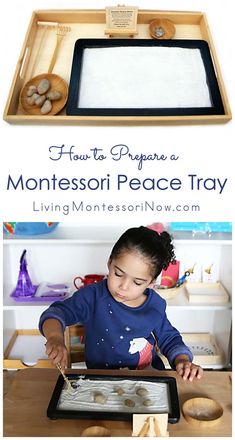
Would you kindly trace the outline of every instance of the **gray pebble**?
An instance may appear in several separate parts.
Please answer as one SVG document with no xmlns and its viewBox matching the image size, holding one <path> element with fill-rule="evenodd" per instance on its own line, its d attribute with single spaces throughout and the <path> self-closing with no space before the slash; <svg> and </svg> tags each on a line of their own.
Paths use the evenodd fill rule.
<svg viewBox="0 0 235 440">
<path fill-rule="evenodd" d="M 51 101 L 48 99 L 47 98 L 41 108 L 41 113 L 43 114 L 47 114 L 51 111 L 52 107 Z"/>
<path fill-rule="evenodd" d="M 50 81 L 47 79 L 42 79 L 39 84 L 37 88 L 38 93 L 41 95 L 46 94 L 50 87 Z"/>
<path fill-rule="evenodd" d="M 56 90 L 54 90 L 50 91 L 47 95 L 47 98 L 51 100 L 51 101 L 58 100 L 62 98 L 62 96 L 61 92 L 60 92 Z"/>
<path fill-rule="evenodd" d="M 36 100 L 37 99 L 38 99 L 40 95 L 39 95 L 36 93 L 33 94 L 33 95 L 27 98 L 27 101 L 28 105 L 34 105 Z"/>
<path fill-rule="evenodd" d="M 46 96 L 44 95 L 38 95 L 40 96 L 36 99 L 35 100 L 35 104 L 39 107 L 41 107 L 44 103 L 46 99 Z"/>
<path fill-rule="evenodd" d="M 165 34 L 165 32 L 163 28 L 161 27 L 157 27 L 155 31 L 156 36 L 159 37 L 163 37 Z"/>
<path fill-rule="evenodd" d="M 30 97 L 35 93 L 37 92 L 37 87 L 35 85 L 31 85 L 31 87 L 30 85 L 27 91 L 27 96 Z"/>
</svg>

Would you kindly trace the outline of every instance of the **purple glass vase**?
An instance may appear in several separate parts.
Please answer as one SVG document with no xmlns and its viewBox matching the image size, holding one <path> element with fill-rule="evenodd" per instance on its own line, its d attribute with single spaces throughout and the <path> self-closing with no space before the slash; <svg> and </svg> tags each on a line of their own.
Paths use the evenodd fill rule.
<svg viewBox="0 0 235 440">
<path fill-rule="evenodd" d="M 20 261 L 20 267 L 16 288 L 14 294 L 14 296 L 18 297 L 20 296 L 29 297 L 34 295 L 35 293 L 36 287 L 32 283 L 27 269 L 26 250 L 24 250 L 21 256 Z"/>
</svg>

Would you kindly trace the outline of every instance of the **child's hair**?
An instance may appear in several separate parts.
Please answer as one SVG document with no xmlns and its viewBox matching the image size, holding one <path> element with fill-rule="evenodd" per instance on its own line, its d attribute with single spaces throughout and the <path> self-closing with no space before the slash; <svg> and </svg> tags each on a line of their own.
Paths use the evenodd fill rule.
<svg viewBox="0 0 235 440">
<path fill-rule="evenodd" d="M 126 252 L 135 251 L 139 252 L 145 257 L 147 257 L 152 267 L 152 273 L 153 279 L 156 279 L 163 269 L 167 269 L 170 263 L 175 263 L 175 254 L 171 236 L 165 231 L 160 233 L 143 226 L 128 229 L 128 230 L 123 233 L 114 246 L 111 252 L 110 259 L 116 258 L 121 254 Z"/>
</svg>

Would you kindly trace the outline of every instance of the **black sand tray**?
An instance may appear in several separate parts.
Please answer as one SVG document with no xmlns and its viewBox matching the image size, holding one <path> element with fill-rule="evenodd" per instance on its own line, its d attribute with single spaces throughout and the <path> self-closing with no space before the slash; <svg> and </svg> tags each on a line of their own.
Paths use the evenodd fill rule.
<svg viewBox="0 0 235 440">
<path fill-rule="evenodd" d="M 224 110 L 219 88 L 209 47 L 206 41 L 200 40 L 179 40 L 119 39 L 114 40 L 106 39 L 94 39 L 78 39 L 75 44 L 69 88 L 69 94 L 66 111 L 68 115 L 107 116 L 178 116 L 201 115 L 219 115 L 224 114 Z M 80 96 L 83 89 L 83 81 L 87 75 L 83 74 L 84 64 L 84 56 L 87 49 L 91 52 L 95 53 L 95 49 L 126 48 L 156 48 L 156 47 L 189 49 L 192 53 L 195 49 L 200 52 L 202 68 L 205 74 L 205 80 L 204 89 L 208 88 L 209 104 L 190 106 L 190 103 L 184 107 L 184 96 L 186 96 L 184 79 L 180 77 L 180 69 L 179 74 L 180 93 L 182 97 L 180 106 L 177 106 L 177 101 L 168 107 L 158 107 L 158 102 L 152 102 L 150 107 L 122 107 L 115 107 L 115 100 L 111 107 L 99 107 L 99 100 L 96 106 L 90 100 L 86 106 L 80 104 Z M 145 77 L 141 81 L 137 81 L 136 93 L 132 94 L 135 99 L 137 94 L 144 93 L 144 87 L 146 87 L 148 82 Z M 119 90 L 119 96 L 125 96 L 130 88 L 131 80 Z M 96 63 L 93 64 L 91 58 L 90 65 L 94 72 L 94 82 L 90 82 L 91 86 L 97 79 L 96 74 Z M 104 68 L 105 75 L 108 75 L 110 65 L 107 58 L 107 64 Z M 129 57 L 129 72 L 132 68 L 132 61 L 135 57 Z M 114 87 L 106 90 L 108 97 L 112 92 Z M 186 63 L 181 72 L 187 71 L 189 67 Z M 101 84 L 96 83 L 96 90 L 102 87 L 102 77 Z M 165 63 L 165 57 L 164 60 L 158 59 L 159 65 Z M 116 81 L 113 74 L 109 81 Z M 171 68 L 172 73 L 171 77 L 175 76 L 174 69 Z M 135 80 L 135 73 L 133 70 L 133 83 Z M 151 68 L 151 58 L 149 62 L 149 71 Z M 175 87 L 177 93 L 179 93 L 178 87 Z M 193 62 L 190 68 L 193 69 Z M 154 54 L 152 58 L 157 58 Z M 168 85 L 166 81 L 166 90 Z"/>
<path fill-rule="evenodd" d="M 98 411 L 94 409 L 85 411 L 81 410 L 59 409 L 59 402 L 62 390 L 66 385 L 62 376 L 60 375 L 55 386 L 47 411 L 47 416 L 52 419 L 83 419 L 123 420 L 131 421 L 133 414 L 137 412 L 132 408 L 130 412 L 121 412 L 112 408 L 112 411 Z M 139 382 L 139 381 L 148 383 L 163 384 L 167 384 L 167 391 L 169 408 L 168 421 L 170 423 L 177 423 L 180 417 L 180 413 L 178 395 L 176 381 L 174 377 L 162 376 L 158 377 L 122 376 L 116 376 L 76 374 L 67 374 L 69 381 L 76 381 L 80 379 L 88 379 L 93 381 L 100 380 L 115 382 L 115 385 L 124 380 Z M 148 407 L 142 412 L 152 414 L 150 407 Z M 143 413 L 138 411 L 138 414 Z"/>
</svg>

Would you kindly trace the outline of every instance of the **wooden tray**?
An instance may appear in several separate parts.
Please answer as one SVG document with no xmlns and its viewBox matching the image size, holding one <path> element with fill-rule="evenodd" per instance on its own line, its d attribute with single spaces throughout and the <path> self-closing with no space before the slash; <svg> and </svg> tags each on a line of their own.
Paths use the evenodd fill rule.
<svg viewBox="0 0 235 440">
<path fill-rule="evenodd" d="M 7 369 L 22 369 L 30 367 L 31 368 L 55 368 L 47 358 L 48 357 L 43 358 L 44 347 L 45 340 L 37 329 L 31 330 L 15 330 L 12 336 L 8 345 L 4 351 L 3 367 Z M 31 358 L 35 355 L 35 360 Z"/>
<path fill-rule="evenodd" d="M 198 39 L 204 40 L 208 43 L 224 108 L 224 114 L 220 115 L 168 116 L 92 116 L 86 115 L 68 116 L 65 109 L 56 115 L 25 115 L 19 103 L 19 98 L 21 90 L 25 83 L 35 76 L 47 72 L 56 42 L 56 27 L 58 23 L 62 26 L 68 27 L 70 30 L 63 39 L 53 72 L 60 76 L 69 84 L 74 44 L 79 38 L 108 38 L 105 34 L 105 10 L 41 10 L 33 12 L 32 16 L 15 72 L 4 113 L 4 118 L 7 122 L 16 123 L 75 124 L 153 124 L 222 123 L 231 120 L 231 113 L 216 54 L 205 14 L 200 12 L 184 12 L 144 10 L 139 11 L 137 24 L 138 34 L 136 38 L 149 39 L 149 24 L 153 19 L 160 18 L 169 19 L 174 23 L 176 30 L 174 39 Z M 43 27 L 39 22 L 52 24 Z"/>
<path fill-rule="evenodd" d="M 182 336 L 184 342 L 191 350 L 194 355 L 194 359 L 193 362 L 200 365 L 204 366 L 209 365 L 222 365 L 224 362 L 224 357 L 222 352 L 218 346 L 216 342 L 214 337 L 209 333 L 183 333 Z M 161 357 L 165 365 L 169 367 L 169 363 L 165 357 L 161 355 Z"/>
<path fill-rule="evenodd" d="M 229 296 L 227 292 L 223 286 L 220 282 L 212 283 L 208 283 L 204 282 L 200 283 L 195 283 L 187 282 L 186 285 L 186 292 L 189 302 L 193 304 L 200 303 L 210 304 L 225 303 L 229 301 Z"/>
</svg>

